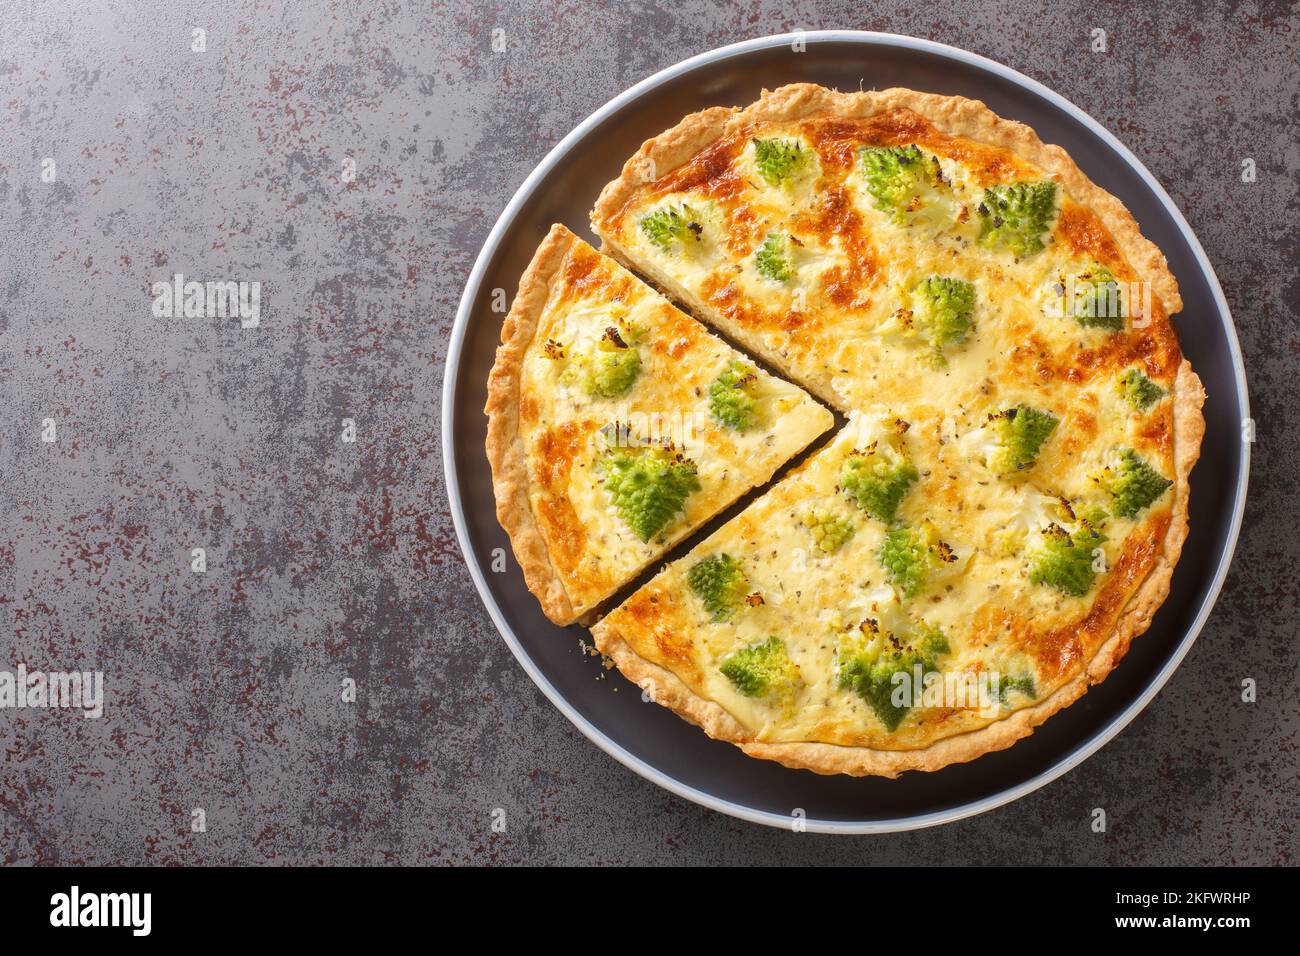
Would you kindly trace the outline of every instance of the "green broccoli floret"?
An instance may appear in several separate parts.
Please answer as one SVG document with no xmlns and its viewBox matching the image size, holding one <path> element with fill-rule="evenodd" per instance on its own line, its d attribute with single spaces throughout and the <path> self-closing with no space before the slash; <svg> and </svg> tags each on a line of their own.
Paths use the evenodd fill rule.
<svg viewBox="0 0 1300 956">
<path fill-rule="evenodd" d="M 951 547 L 939 539 L 933 528 L 920 529 L 909 527 L 901 527 L 891 530 L 886 534 L 879 552 L 879 559 L 891 583 L 904 598 L 913 598 L 924 588 L 933 570 L 945 563 L 955 561 L 956 556 Z"/>
<path fill-rule="evenodd" d="M 650 242 L 665 252 L 671 253 L 686 246 L 697 243 L 702 239 L 703 229 L 699 215 L 689 206 L 682 203 L 662 207 L 643 216 L 639 221 L 640 228 Z"/>
<path fill-rule="evenodd" d="M 765 697 L 771 692 L 789 692 L 799 680 L 798 669 L 789 658 L 784 641 L 776 637 L 771 637 L 764 642 L 746 647 L 736 651 L 722 661 L 719 670 L 731 682 L 738 692 L 748 697 Z"/>
<path fill-rule="evenodd" d="M 727 554 L 721 553 L 704 559 L 694 565 L 687 574 L 688 585 L 703 603 L 705 608 L 715 622 L 725 621 L 744 603 L 749 584 L 739 561 Z"/>
<path fill-rule="evenodd" d="M 989 426 L 994 436 L 996 444 L 988 460 L 989 468 L 1000 474 L 1006 474 L 1032 466 L 1042 446 L 1051 435 L 1059 423 L 1059 419 L 1051 413 L 1022 403 L 991 416 Z"/>
<path fill-rule="evenodd" d="M 1084 328 L 1100 328 L 1115 331 L 1124 328 L 1124 315 L 1119 284 L 1109 269 L 1099 264 L 1074 277 L 1074 316 L 1077 323 Z"/>
<path fill-rule="evenodd" d="M 640 374 L 642 365 L 639 353 L 628 340 L 627 331 L 609 325 L 598 344 L 595 355 L 580 360 L 583 388 L 591 398 L 618 398 L 630 391 Z"/>
<path fill-rule="evenodd" d="M 868 664 L 865 659 L 852 659 L 839 670 L 839 686 L 851 690 L 864 700 L 889 731 L 895 731 L 910 709 L 910 703 L 896 705 L 894 701 L 895 674 L 912 675 L 921 658 L 913 654 L 898 653 Z"/>
<path fill-rule="evenodd" d="M 910 322 L 912 329 L 938 351 L 946 345 L 963 342 L 970 327 L 975 298 L 974 284 L 963 280 L 939 276 L 931 276 L 919 284 L 913 294 L 913 307 Z"/>
<path fill-rule="evenodd" d="M 824 555 L 834 553 L 852 538 L 856 530 L 854 525 L 848 520 L 823 510 L 812 510 L 804 517 L 804 522 L 811 532 L 814 552 Z"/>
<path fill-rule="evenodd" d="M 756 253 L 754 261 L 756 270 L 764 277 L 775 282 L 786 282 L 793 276 L 793 269 L 790 250 L 790 239 L 784 234 L 777 231 L 768 234 L 763 243 Z"/>
<path fill-rule="evenodd" d="M 878 209 L 887 214 L 896 225 L 904 225 L 917 214 L 925 214 L 939 205 L 936 187 L 941 178 L 937 159 L 925 154 L 915 145 L 897 147 L 866 147 L 860 152 L 867 192 L 874 198 Z"/>
<path fill-rule="evenodd" d="M 579 385 L 590 398 L 618 398 L 627 394 L 638 380 L 642 367 L 641 358 L 635 346 L 640 331 L 634 327 L 622 322 L 607 327 L 593 353 L 576 355 L 563 373 L 561 381 L 570 385 Z M 551 339 L 544 343 L 547 356 L 557 361 L 564 361 L 568 349 Z"/>
<path fill-rule="evenodd" d="M 922 677 L 937 670 L 937 658 L 949 652 L 948 642 L 940 631 L 921 624 L 909 640 L 897 634 L 883 634 L 875 620 L 867 620 L 859 627 L 859 632 L 842 637 L 836 650 L 837 683 L 840 688 L 851 690 L 864 700 L 889 731 L 894 731 L 920 696 L 924 687 L 912 687 L 910 694 L 896 694 L 895 674 L 906 674 L 913 682 L 916 669 L 920 668 Z"/>
<path fill-rule="evenodd" d="M 1110 515 L 1103 509 L 1095 506 L 1083 510 L 1077 514 L 1075 521 L 1099 534 Z M 1100 540 L 1105 541 L 1104 536 Z"/>
<path fill-rule="evenodd" d="M 1026 672 L 1010 677 L 1001 679 L 998 683 L 998 696 L 1000 703 L 1007 704 L 1009 693 L 1013 692 L 1021 694 L 1032 699 L 1037 697 L 1036 681 L 1032 674 Z"/>
<path fill-rule="evenodd" d="M 724 372 L 709 386 L 709 408 L 714 419 L 723 426 L 738 431 L 744 431 L 759 424 L 758 401 L 760 397 L 760 379 L 754 366 L 739 360 L 731 360 Z"/>
<path fill-rule="evenodd" d="M 798 175 L 807 167 L 810 154 L 797 140 L 773 139 L 754 139 L 755 165 L 768 185 L 775 187 Z"/>
<path fill-rule="evenodd" d="M 1133 368 L 1125 372 L 1119 379 L 1120 391 L 1127 401 L 1135 410 L 1144 411 L 1167 394 L 1165 389 L 1158 385 L 1150 379 L 1139 369 Z"/>
<path fill-rule="evenodd" d="M 914 465 L 894 449 L 874 442 L 866 450 L 854 450 L 843 462 L 839 476 L 839 486 L 868 516 L 885 523 L 892 522 L 900 503 L 912 485 L 920 476 Z"/>
<path fill-rule="evenodd" d="M 921 622 L 919 623 L 912 639 L 912 643 L 924 658 L 931 661 L 942 655 L 950 652 L 950 644 L 945 634 L 940 629 Z"/>
<path fill-rule="evenodd" d="M 617 352 L 600 353 L 587 365 L 584 377 L 584 387 L 588 395 L 594 398 L 618 398 L 630 391 L 639 376 L 641 369 L 641 361 L 637 351 L 631 348 Z"/>
<path fill-rule="evenodd" d="M 1047 585 L 1069 596 L 1078 597 L 1085 595 L 1091 589 L 1097 573 L 1094 568 L 1095 552 L 1107 540 L 1100 530 L 1104 512 L 1094 513 L 1080 521 L 1077 529 L 1072 533 L 1054 522 L 1043 530 L 1038 546 L 1030 550 L 1030 583 Z"/>
<path fill-rule="evenodd" d="M 988 187 L 978 208 L 981 221 L 981 231 L 977 240 L 983 245 L 1003 249 L 1020 258 L 1040 252 L 1045 246 L 1043 237 L 1055 212 L 1057 187 L 1053 181 L 1019 182 Z"/>
<path fill-rule="evenodd" d="M 609 498 L 622 519 L 643 542 L 647 542 L 667 526 L 682 509 L 688 496 L 701 488 L 694 463 L 665 447 L 654 445 L 610 448 L 601 458 L 597 466 Z"/>
<path fill-rule="evenodd" d="M 1123 448 L 1118 451 L 1118 458 L 1114 465 L 1105 469 L 1098 479 L 1111 498 L 1111 510 L 1115 515 L 1126 518 L 1132 518 L 1159 499 L 1173 483 L 1154 469 L 1131 448 Z"/>
</svg>

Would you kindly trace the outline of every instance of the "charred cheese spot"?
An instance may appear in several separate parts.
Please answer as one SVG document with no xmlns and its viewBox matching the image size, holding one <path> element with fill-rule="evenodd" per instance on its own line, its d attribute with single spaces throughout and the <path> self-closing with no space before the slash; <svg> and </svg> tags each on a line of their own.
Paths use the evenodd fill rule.
<svg viewBox="0 0 1300 956">
<path fill-rule="evenodd" d="M 734 169 L 734 160 L 749 137 L 742 135 L 734 135 L 720 140 L 693 158 L 690 162 L 662 178 L 650 188 L 650 192 L 659 195 L 680 192 L 697 191 L 704 195 L 717 200 L 726 200 L 737 195 L 744 190 L 746 184 Z"/>
<path fill-rule="evenodd" d="M 706 300 L 725 315 L 743 324 L 753 324 L 746 321 L 746 314 L 740 307 L 741 300 L 740 293 L 734 282 L 724 276 L 710 276 L 705 281 L 703 289 Z"/>
<path fill-rule="evenodd" d="M 600 257 L 591 249 L 577 249 L 569 256 L 564 272 L 562 287 L 566 296 L 572 301 L 593 300 L 606 301 L 619 298 L 629 285 L 624 277 L 615 275 L 603 267 Z"/>
<path fill-rule="evenodd" d="M 551 491 L 562 491 L 566 487 L 574 461 L 580 450 L 586 446 L 588 437 L 596 427 L 592 422 L 574 421 L 544 429 L 539 435 L 536 446 L 535 467 L 535 477 L 539 484 Z"/>
<path fill-rule="evenodd" d="M 660 311 L 659 332 L 647 342 L 647 347 L 669 361 L 677 361 L 711 339 L 710 335 L 699 323 L 689 319 L 677 310 L 670 307 L 666 307 Z"/>
<path fill-rule="evenodd" d="M 1037 171 L 1003 151 L 969 140 L 953 137 L 942 137 L 936 136 L 924 143 L 933 151 L 957 162 L 969 171 L 973 183 L 984 186 L 1026 178 Z"/>
<path fill-rule="evenodd" d="M 552 562 L 564 573 L 572 573 L 577 567 L 586 548 L 587 538 L 584 528 L 572 504 L 567 498 L 555 497 L 542 497 L 537 503 L 537 516 L 540 520 Z"/>
<path fill-rule="evenodd" d="M 677 672 L 693 675 L 699 674 L 695 661 L 693 642 L 688 634 L 677 631 L 673 626 L 673 620 L 682 613 L 680 603 L 672 593 L 661 591 L 645 591 L 633 596 L 620 610 L 635 620 L 642 632 L 652 635 L 653 650 L 643 645 L 647 659 Z"/>
<path fill-rule="evenodd" d="M 1155 516 L 1136 527 L 1125 543 L 1123 550 L 1114 562 L 1098 596 L 1085 615 L 1072 625 L 1072 631 L 1086 658 L 1112 633 L 1117 616 L 1135 587 L 1149 574 L 1161 549 L 1171 518 L 1167 512 Z"/>
<path fill-rule="evenodd" d="M 1024 640 L 1024 645 L 1035 661 L 1040 678 L 1048 682 L 1055 683 L 1075 672 L 1083 661 L 1083 646 L 1077 626 L 1043 631 L 1029 632 Z"/>
<path fill-rule="evenodd" d="M 728 249 L 736 260 L 742 260 L 751 255 L 769 231 L 769 224 L 757 214 L 754 208 L 748 205 L 740 205 L 731 212 L 726 240 Z"/>
<path fill-rule="evenodd" d="M 844 172 L 856 168 L 859 150 L 864 146 L 901 146 L 916 144 L 931 153 L 951 158 L 966 167 L 977 184 L 986 185 L 1025 177 L 1033 168 L 1005 151 L 971 140 L 942 134 L 925 118 L 908 109 L 898 109 L 860 120 L 834 118 L 811 122 L 804 126 L 805 136 L 815 144 L 824 167 Z"/>
<path fill-rule="evenodd" d="M 519 405 L 519 410 L 520 420 L 526 425 L 530 425 L 536 423 L 538 415 L 538 403 L 536 397 L 531 394 L 520 394 Z"/>
<path fill-rule="evenodd" d="M 1074 203 L 1067 203 L 1059 214 L 1055 231 L 1056 238 L 1068 251 L 1079 257 L 1089 258 L 1107 265 L 1122 262 L 1122 258 L 1112 237 L 1098 216 L 1087 208 Z M 1118 278 L 1127 278 L 1117 273 Z"/>
<path fill-rule="evenodd" d="M 1151 457 L 1166 459 L 1172 455 L 1173 433 L 1172 413 L 1165 409 L 1149 416 L 1138 432 L 1139 439 L 1137 443 L 1139 450 Z"/>
</svg>

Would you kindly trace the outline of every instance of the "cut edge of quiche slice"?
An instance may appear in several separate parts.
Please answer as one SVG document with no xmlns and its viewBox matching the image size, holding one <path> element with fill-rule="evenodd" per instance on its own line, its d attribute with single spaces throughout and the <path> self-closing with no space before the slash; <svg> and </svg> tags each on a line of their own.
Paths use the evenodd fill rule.
<svg viewBox="0 0 1300 956">
<path fill-rule="evenodd" d="M 502 327 L 502 338 L 488 382 L 486 451 L 491 467 L 499 522 L 508 534 L 527 585 L 551 620 L 564 626 L 586 617 L 676 543 L 745 493 L 764 482 L 833 424 L 834 416 L 799 387 L 769 375 L 616 262 L 557 223 L 536 251 Z"/>
<path fill-rule="evenodd" d="M 845 94 L 802 83 L 767 93 L 751 107 L 706 109 L 646 143 L 602 193 L 591 219 L 607 250 L 781 372 L 846 413 L 898 395 L 914 404 L 943 403 L 942 392 L 927 396 L 921 375 L 885 374 L 905 355 L 939 375 L 960 377 L 997 360 L 1026 386 L 996 388 L 987 427 L 952 436 L 999 481 L 1066 507 L 1123 478 L 1129 498 L 1159 497 L 1140 527 L 1129 514 L 1111 518 L 1113 571 L 1127 586 L 1066 597 L 1097 604 L 1075 634 L 1039 635 L 1074 655 L 1042 689 L 986 725 L 942 735 L 859 744 L 778 738 L 789 714 L 767 713 L 762 719 L 679 676 L 693 667 L 688 635 L 630 617 L 638 599 L 663 582 L 659 576 L 593 628 L 600 649 L 660 703 L 751 755 L 822 773 L 895 776 L 906 769 L 933 770 L 1009 746 L 1109 674 L 1164 601 L 1187 533 L 1189 479 L 1204 433 L 1202 385 L 1179 349 L 1170 318 L 1183 304 L 1165 259 L 1118 200 L 1091 182 L 1060 147 L 1043 144 L 1028 126 L 998 117 L 979 102 L 900 89 Z M 777 634 L 755 634 L 726 650 L 739 677 L 795 667 Z M 1124 301 L 1124 316 L 1075 299 L 1075 279 L 1083 290 L 1142 284 L 1151 296 L 1146 305 Z M 996 455 L 985 435 L 1003 426 L 1030 450 L 1057 426 L 1065 421 L 1039 462 L 1021 452 Z M 1088 521 L 1073 515 L 1032 530 L 1039 545 L 1092 535 Z M 1006 297 L 1035 302 L 1043 297 L 1042 316 L 1063 324 L 1041 328 L 1003 307 Z M 1052 579 L 1069 591 L 1091 586 L 1088 568 L 1070 562 Z M 1078 405 L 1037 386 L 1040 381 L 1082 381 Z M 744 512 L 749 514 L 814 467 L 838 439 Z M 944 221 L 944 246 L 918 253 L 937 216 Z M 664 645 L 643 655 L 636 647 L 647 633 L 657 633 Z M 714 584 L 732 570 L 724 563 L 696 573 Z M 885 343 L 876 352 L 852 349 L 854 339 Z M 1119 433 L 1135 437 L 1138 453 L 1111 440 Z M 744 513 L 695 550 L 696 559 Z M 979 403 L 978 388 L 958 396 L 971 407 Z M 681 660 L 664 658 L 664 648 L 678 648 Z M 737 208 L 736 195 L 761 199 Z"/>
</svg>

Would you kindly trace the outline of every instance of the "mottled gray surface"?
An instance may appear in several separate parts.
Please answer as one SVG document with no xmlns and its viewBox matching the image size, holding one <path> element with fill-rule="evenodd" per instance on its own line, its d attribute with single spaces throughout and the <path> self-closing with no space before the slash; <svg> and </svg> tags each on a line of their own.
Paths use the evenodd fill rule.
<svg viewBox="0 0 1300 956">
<path fill-rule="evenodd" d="M 903 3 L 639 4 L 299 4 L 271 3 L 0 3 L 0 626 L 0 666 L 107 671 L 107 716 L 98 722 L 61 712 L 0 711 L 0 858 L 7 862 L 229 863 L 750 862 L 1294 862 L 1297 840 L 1297 492 L 1300 248 L 1297 238 L 1297 8 L 1288 4 L 1050 3 L 1031 16 L 1011 2 L 951 9 Z M 798 27 L 858 27 L 931 37 L 990 56 L 1049 84 L 1112 129 L 1148 165 L 1186 214 L 1219 271 L 1242 338 L 1258 426 L 1250 504 L 1235 566 L 1209 626 L 1157 701 L 1116 740 L 1070 775 L 1009 807 L 937 830 L 868 839 L 797 835 L 750 826 L 683 802 L 635 776 L 585 741 L 527 680 L 483 612 L 456 546 L 441 479 L 437 425 L 441 372 L 455 305 L 477 250 L 510 194 L 551 145 L 601 103 L 656 69 L 726 42 Z M 264 312 L 256 330 L 227 319 L 153 317 L 150 284 L 178 272 L 195 279 L 261 280 Z M 1110 55 L 1087 52 L 1090 27 L 1108 30 Z M 1238 702 L 1241 677 L 1258 680 L 1259 703 Z M 1107 808 L 1109 833 L 1090 832 L 1090 809 Z M 188 570 L 194 546 L 207 548 L 207 574 Z M 355 705 L 339 699 L 345 676 L 360 685 Z M 1257 161 L 1258 183 L 1238 179 L 1244 157 Z M 342 418 L 357 420 L 357 442 L 341 442 Z M 192 809 L 206 810 L 207 832 L 191 833 Z M 506 810 L 507 832 L 491 832 L 493 808 Z M 45 418 L 57 421 L 57 442 L 39 440 Z M 191 50 L 193 27 L 206 29 L 206 52 Z M 506 52 L 491 51 L 492 30 L 504 30 Z M 44 158 L 57 162 L 54 182 L 40 178 Z"/>
</svg>

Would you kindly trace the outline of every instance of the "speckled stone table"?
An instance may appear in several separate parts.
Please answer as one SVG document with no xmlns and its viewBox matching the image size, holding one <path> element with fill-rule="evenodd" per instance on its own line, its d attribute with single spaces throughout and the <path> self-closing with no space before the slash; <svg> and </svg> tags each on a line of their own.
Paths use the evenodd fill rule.
<svg viewBox="0 0 1300 956">
<path fill-rule="evenodd" d="M 1300 392 L 1297 8 L 1283 3 L 1066 3 L 929 6 L 900 3 L 605 4 L 119 3 L 0 3 L 0 669 L 103 670 L 106 684 L 102 719 L 57 710 L 0 710 L 0 859 L 7 863 L 1000 863 L 1295 863 L 1300 719 L 1297 660 Z M 750 36 L 814 27 L 852 27 L 926 36 L 995 58 L 1048 84 L 1108 126 L 1145 162 L 1186 214 L 1219 272 L 1243 342 L 1257 427 L 1249 508 L 1234 567 L 1211 621 L 1175 676 L 1141 717 L 1080 769 L 1013 805 L 940 829 L 883 837 L 838 838 L 764 830 L 693 806 L 653 787 L 586 742 L 528 681 L 483 612 L 456 545 L 441 477 L 438 420 L 442 367 L 455 305 L 476 252 L 509 196 L 548 148 L 597 106 L 651 72 L 693 54 Z M 154 283 L 186 279 L 261 282 L 256 316 L 167 316 Z M 1090 51 L 1091 29 L 1107 31 L 1108 53 Z M 1107 809 L 1107 833 L 1092 832 L 1092 808 Z M 1258 701 L 1240 701 L 1242 678 L 1256 680 Z M 1256 182 L 1241 182 L 1243 160 L 1255 161 Z"/>
</svg>

